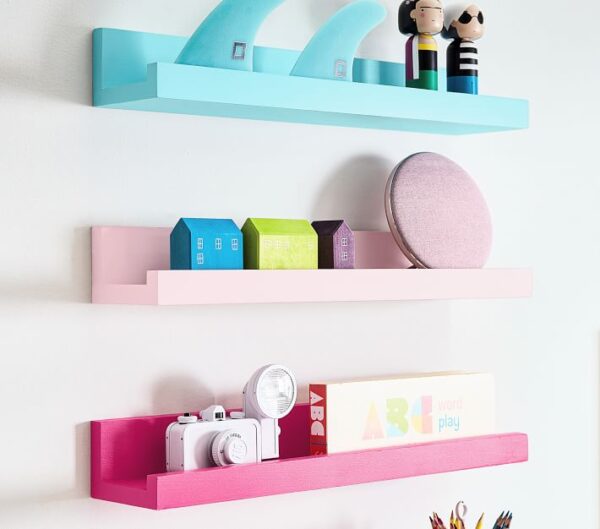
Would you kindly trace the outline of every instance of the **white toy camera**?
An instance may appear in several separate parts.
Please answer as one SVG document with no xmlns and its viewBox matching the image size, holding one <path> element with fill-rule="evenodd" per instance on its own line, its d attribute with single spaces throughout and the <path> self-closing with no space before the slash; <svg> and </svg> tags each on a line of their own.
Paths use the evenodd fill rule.
<svg viewBox="0 0 600 529">
<path fill-rule="evenodd" d="M 281 365 L 270 365 L 264 367 L 255 373 L 244 389 L 244 403 L 243 412 L 233 412 L 229 418 L 221 405 L 212 406 L 201 412 L 201 418 L 187 413 L 169 425 L 166 431 L 166 453 L 167 471 L 193 470 L 215 466 L 223 466 L 258 462 L 279 457 L 279 432 L 278 419 L 285 417 L 292 409 L 296 401 L 297 391 L 296 381 L 291 371 Z"/>
</svg>

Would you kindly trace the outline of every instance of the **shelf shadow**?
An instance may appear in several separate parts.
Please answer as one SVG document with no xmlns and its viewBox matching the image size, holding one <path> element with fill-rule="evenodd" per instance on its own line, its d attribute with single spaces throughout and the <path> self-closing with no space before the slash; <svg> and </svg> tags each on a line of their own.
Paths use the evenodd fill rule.
<svg viewBox="0 0 600 529">
<path fill-rule="evenodd" d="M 84 23 L 87 5 L 83 3 L 69 3 L 68 9 L 48 9 L 43 26 L 45 30 L 43 42 L 31 48 L 30 56 L 25 56 L 29 49 L 22 47 L 13 48 L 26 50 L 20 55 L 11 55 L 10 60 L 5 59 L 0 62 L 0 87 L 7 88 L 17 94 L 31 94 L 44 99 L 55 99 L 86 106 L 92 105 L 92 51 L 91 27 Z M 93 15 L 88 18 L 93 21 Z"/>
<path fill-rule="evenodd" d="M 71 242 L 70 281 L 61 283 L 45 281 L 41 283 L 17 282 L 0 283 L 0 303 L 30 302 L 35 301 L 68 302 L 89 303 L 91 298 L 91 236 L 89 227 L 79 227 L 74 229 Z"/>
<path fill-rule="evenodd" d="M 150 414 L 155 415 L 175 413 L 182 413 L 187 411 L 195 413 L 215 403 L 214 393 L 205 385 L 193 376 L 189 375 L 175 375 L 160 379 L 152 386 L 152 406 Z"/>
<path fill-rule="evenodd" d="M 346 220 L 353 230 L 388 230 L 384 206 L 384 198 L 386 183 L 393 166 L 392 162 L 377 156 L 357 156 L 342 164 L 330 177 L 320 191 L 319 196 L 312 209 L 311 216 L 314 220 L 337 219 Z"/>
<path fill-rule="evenodd" d="M 0 500 L 0 512 L 5 515 L 11 511 L 19 513 L 28 508 L 33 504 L 39 505 L 57 502 L 84 498 L 89 497 L 90 486 L 90 432 L 89 423 L 81 423 L 74 426 L 75 444 L 76 448 L 74 452 L 75 462 L 75 473 L 73 486 L 54 491 L 34 493 L 25 495 L 16 495 L 12 497 L 7 496 Z"/>
</svg>

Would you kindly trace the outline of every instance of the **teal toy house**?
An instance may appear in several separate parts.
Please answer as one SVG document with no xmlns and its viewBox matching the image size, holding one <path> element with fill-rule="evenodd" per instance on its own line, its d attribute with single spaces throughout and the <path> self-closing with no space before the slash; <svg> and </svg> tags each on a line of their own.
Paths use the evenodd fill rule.
<svg viewBox="0 0 600 529">
<path fill-rule="evenodd" d="M 205 219 L 181 218 L 170 234 L 170 264 L 172 270 L 226 270 L 243 269 L 244 258 L 243 241 L 243 234 L 234 222 L 228 219 Z"/>
</svg>

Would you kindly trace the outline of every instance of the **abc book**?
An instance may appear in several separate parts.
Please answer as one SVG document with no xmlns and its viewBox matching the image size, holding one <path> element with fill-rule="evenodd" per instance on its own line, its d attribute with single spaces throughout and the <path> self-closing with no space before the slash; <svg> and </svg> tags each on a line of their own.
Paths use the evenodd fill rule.
<svg viewBox="0 0 600 529">
<path fill-rule="evenodd" d="M 495 431 L 494 380 L 492 375 L 475 373 L 437 373 L 389 378 L 314 384 L 310 384 L 310 434 L 312 455 L 334 453 L 489 434 Z"/>
</svg>

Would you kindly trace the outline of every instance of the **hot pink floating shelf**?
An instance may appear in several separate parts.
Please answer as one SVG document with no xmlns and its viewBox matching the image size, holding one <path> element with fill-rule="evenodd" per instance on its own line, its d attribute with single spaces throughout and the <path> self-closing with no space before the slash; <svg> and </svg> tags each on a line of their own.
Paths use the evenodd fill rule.
<svg viewBox="0 0 600 529">
<path fill-rule="evenodd" d="M 528 459 L 528 435 L 517 433 L 485 436 L 323 456 L 308 456 L 309 406 L 303 404 L 295 407 L 291 414 L 281 421 L 282 433 L 280 441 L 282 459 L 253 465 L 206 469 L 190 472 L 165 473 L 165 431 L 168 424 L 175 419 L 176 415 L 95 421 L 91 423 L 91 494 L 93 498 L 158 510 L 343 486 L 524 462 Z"/>
<path fill-rule="evenodd" d="M 92 302 L 110 304 L 181 305 L 264 303 L 371 301 L 457 299 L 498 298 L 514 298 L 529 297 L 532 293 L 532 272 L 524 269 L 447 270 L 408 270 L 409 264 L 398 248 L 389 232 L 356 232 L 356 270 L 224 271 L 169 271 L 169 228 L 93 227 L 92 232 Z"/>
</svg>

